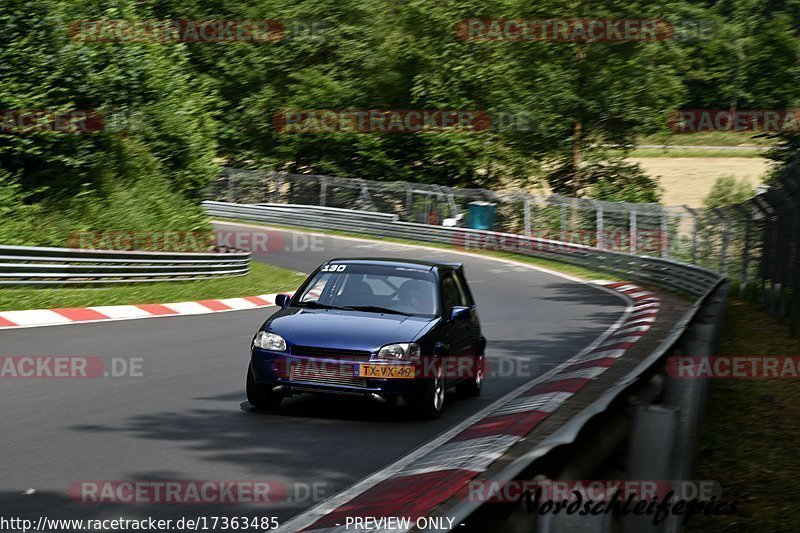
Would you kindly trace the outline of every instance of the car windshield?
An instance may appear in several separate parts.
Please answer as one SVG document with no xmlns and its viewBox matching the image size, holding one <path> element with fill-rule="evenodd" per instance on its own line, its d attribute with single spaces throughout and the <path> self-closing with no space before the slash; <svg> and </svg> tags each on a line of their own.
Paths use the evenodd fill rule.
<svg viewBox="0 0 800 533">
<path fill-rule="evenodd" d="M 324 264 L 311 280 L 305 284 L 300 296 L 296 301 L 300 307 L 350 309 L 371 312 L 426 316 L 434 316 L 438 314 L 437 284 L 435 276 L 429 269 L 397 266 L 342 263 Z"/>
</svg>

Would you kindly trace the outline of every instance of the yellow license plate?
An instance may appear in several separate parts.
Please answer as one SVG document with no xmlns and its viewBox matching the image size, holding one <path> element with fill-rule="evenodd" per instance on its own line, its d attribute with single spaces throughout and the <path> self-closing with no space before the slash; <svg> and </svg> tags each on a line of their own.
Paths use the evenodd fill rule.
<svg viewBox="0 0 800 533">
<path fill-rule="evenodd" d="M 383 365 L 361 364 L 359 368 L 359 377 L 393 379 L 413 379 L 415 376 L 415 368 L 410 365 Z"/>
</svg>

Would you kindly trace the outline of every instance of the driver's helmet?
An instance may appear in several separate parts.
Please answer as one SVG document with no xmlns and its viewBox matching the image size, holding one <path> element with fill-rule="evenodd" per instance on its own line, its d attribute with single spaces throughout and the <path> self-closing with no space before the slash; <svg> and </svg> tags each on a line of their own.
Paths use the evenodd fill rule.
<svg viewBox="0 0 800 533">
<path fill-rule="evenodd" d="M 420 280 L 407 280 L 402 284 L 398 290 L 398 300 L 401 304 L 409 306 L 419 311 L 428 313 L 432 311 L 431 307 L 431 295 L 430 284 Z"/>
</svg>

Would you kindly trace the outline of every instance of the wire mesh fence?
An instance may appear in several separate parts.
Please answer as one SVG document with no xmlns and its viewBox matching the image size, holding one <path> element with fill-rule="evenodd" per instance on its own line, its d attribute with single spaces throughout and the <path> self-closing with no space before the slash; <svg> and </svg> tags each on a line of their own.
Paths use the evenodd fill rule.
<svg viewBox="0 0 800 533">
<path fill-rule="evenodd" d="M 550 195 L 536 195 L 515 191 L 496 191 L 484 189 L 459 189 L 428 184 L 345 179 L 326 176 L 292 174 L 234 169 L 228 168 L 213 185 L 207 199 L 249 204 L 268 203 L 282 203 L 316 205 L 396 214 L 404 221 L 440 225 L 445 224 L 466 225 L 471 203 L 480 202 L 492 203 L 494 216 L 490 228 L 528 236 L 555 239 L 609 250 L 669 257 L 680 249 L 670 236 L 686 226 L 692 227 L 693 214 L 684 208 L 666 208 L 658 204 L 617 203 Z"/>
<path fill-rule="evenodd" d="M 481 189 L 461 189 L 429 184 L 351 179 L 226 168 L 209 190 L 207 199 L 246 204 L 278 203 L 312 205 L 396 214 L 402 221 L 436 225 L 476 227 L 469 216 L 481 206 L 491 211 L 492 216 L 481 221 L 486 229 L 595 247 L 602 250 L 658 257 L 706 267 L 729 277 L 738 288 L 740 296 L 754 299 L 770 312 L 788 320 L 796 333 L 800 331 L 800 246 L 800 163 L 787 166 L 774 185 L 742 204 L 720 208 L 706 209 L 645 203 L 608 202 L 592 199 Z"/>
</svg>

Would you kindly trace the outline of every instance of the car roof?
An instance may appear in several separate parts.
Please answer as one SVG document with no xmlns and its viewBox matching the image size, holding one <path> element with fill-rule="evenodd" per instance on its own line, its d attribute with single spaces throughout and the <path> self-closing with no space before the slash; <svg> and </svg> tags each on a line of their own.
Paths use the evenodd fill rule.
<svg viewBox="0 0 800 533">
<path fill-rule="evenodd" d="M 381 265 L 399 267 L 425 267 L 431 270 L 435 269 L 440 270 L 452 270 L 460 268 L 464 265 L 458 262 L 435 262 L 422 260 L 412 259 L 382 258 L 371 258 L 332 258 L 324 264 L 334 263 L 351 263 L 375 265 Z"/>
</svg>

